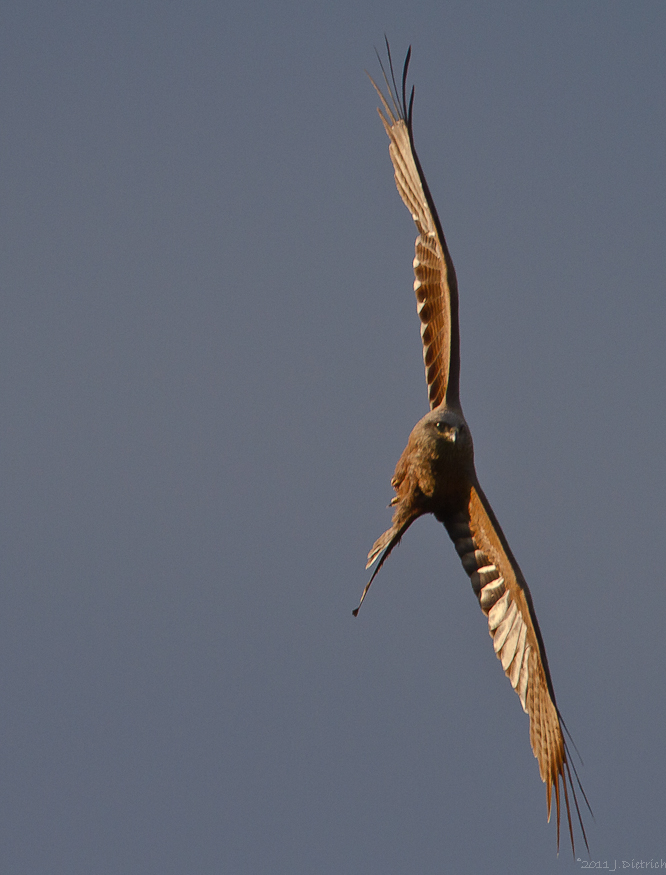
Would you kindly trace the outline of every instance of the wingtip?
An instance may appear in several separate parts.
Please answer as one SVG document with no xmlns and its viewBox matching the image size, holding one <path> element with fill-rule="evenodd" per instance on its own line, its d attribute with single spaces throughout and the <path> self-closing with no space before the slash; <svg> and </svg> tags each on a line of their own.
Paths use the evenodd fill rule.
<svg viewBox="0 0 666 875">
<path fill-rule="evenodd" d="M 551 789 L 555 789 L 557 832 L 557 853 L 559 857 L 560 843 L 561 809 L 561 799 L 559 782 L 561 778 L 564 795 L 564 804 L 566 812 L 567 826 L 573 858 L 577 860 L 574 834 L 574 818 L 572 818 L 569 790 L 570 788 L 579 827 L 588 856 L 591 854 L 587 835 L 571 771 L 573 768 L 573 772 L 590 814 L 594 816 L 574 765 L 570 760 L 570 756 L 566 740 L 563 738 L 565 754 L 560 766 L 547 787 L 548 821 L 550 821 L 551 809 Z"/>
</svg>

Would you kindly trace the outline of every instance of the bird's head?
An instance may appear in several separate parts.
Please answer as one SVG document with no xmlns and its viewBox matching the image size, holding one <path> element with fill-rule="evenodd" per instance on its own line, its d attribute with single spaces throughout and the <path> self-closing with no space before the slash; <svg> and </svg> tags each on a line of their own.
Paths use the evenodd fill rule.
<svg viewBox="0 0 666 875">
<path fill-rule="evenodd" d="M 414 430 L 419 444 L 426 448 L 436 457 L 444 456 L 451 459 L 455 458 L 461 462 L 473 456 L 473 448 L 471 435 L 466 422 L 461 412 L 454 410 L 440 407 L 432 411 L 420 420 Z"/>
</svg>

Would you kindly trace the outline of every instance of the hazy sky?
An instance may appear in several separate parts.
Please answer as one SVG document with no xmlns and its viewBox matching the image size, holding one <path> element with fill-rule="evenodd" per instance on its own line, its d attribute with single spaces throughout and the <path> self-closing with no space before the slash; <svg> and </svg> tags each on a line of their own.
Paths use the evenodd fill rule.
<svg viewBox="0 0 666 875">
<path fill-rule="evenodd" d="M 666 441 L 666 3 L 605 0 L 380 2 L 24 2 L 3 3 L 0 20 L 2 514 L 0 652 L 0 870 L 8 875 L 430 875 L 438 873 L 544 873 L 577 870 L 564 835 L 560 859 L 522 709 L 494 654 L 483 616 L 445 530 L 432 519 L 419 520 L 383 569 L 356 620 L 351 615 L 366 581 L 365 554 L 390 520 L 391 475 L 409 432 L 428 408 L 411 272 L 415 229 L 398 196 L 368 72 L 379 73 L 374 50 L 388 33 L 398 63 L 411 43 L 415 139 L 457 269 L 460 291 L 463 407 L 474 434 L 478 475 L 531 587 L 561 710 L 585 763 L 578 769 L 596 817 L 586 821 L 594 860 L 666 861 L 665 447 Z"/>
</svg>

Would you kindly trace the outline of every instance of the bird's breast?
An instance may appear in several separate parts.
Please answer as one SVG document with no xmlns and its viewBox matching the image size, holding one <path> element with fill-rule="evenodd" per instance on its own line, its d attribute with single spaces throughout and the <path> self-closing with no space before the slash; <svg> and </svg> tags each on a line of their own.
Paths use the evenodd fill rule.
<svg viewBox="0 0 666 875">
<path fill-rule="evenodd" d="M 442 447 L 437 446 L 422 448 L 414 457 L 416 480 L 428 506 L 428 512 L 439 513 L 448 513 L 457 511 L 465 506 L 468 498 L 471 484 L 469 460 L 465 459 L 455 448 L 450 446 Z"/>
</svg>

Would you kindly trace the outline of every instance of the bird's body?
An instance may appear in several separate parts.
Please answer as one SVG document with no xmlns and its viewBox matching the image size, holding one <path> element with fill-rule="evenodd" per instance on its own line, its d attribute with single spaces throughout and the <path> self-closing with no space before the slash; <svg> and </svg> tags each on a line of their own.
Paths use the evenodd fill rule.
<svg viewBox="0 0 666 875">
<path fill-rule="evenodd" d="M 412 430 L 407 445 L 398 462 L 391 482 L 397 494 L 390 504 L 395 507 L 392 527 L 377 540 L 368 557 L 368 568 L 376 558 L 393 541 L 400 538 L 408 526 L 421 515 L 431 512 L 442 519 L 464 509 L 469 495 L 469 484 L 474 477 L 473 447 L 470 431 L 461 413 L 440 407 L 424 416 Z"/>
<path fill-rule="evenodd" d="M 562 721 L 556 703 L 543 641 L 527 584 L 495 516 L 479 484 L 475 469 L 472 437 L 461 408 L 459 396 L 460 351 L 458 321 L 458 291 L 456 275 L 437 213 L 414 148 L 412 126 L 413 88 L 408 107 L 405 88 L 411 49 L 406 58 L 402 80 L 402 100 L 398 97 L 389 50 L 390 79 L 383 73 L 392 107 L 373 81 L 383 105 L 379 113 L 390 140 L 389 151 L 394 168 L 396 185 L 417 226 L 414 287 L 420 321 L 426 379 L 431 410 L 415 426 L 396 467 L 392 483 L 395 492 L 392 525 L 374 544 L 368 556 L 368 568 L 378 560 L 377 566 L 362 595 L 356 615 L 377 572 L 411 524 L 421 515 L 431 513 L 444 525 L 470 579 L 481 608 L 486 615 L 495 653 L 530 719 L 530 741 L 547 789 L 548 818 L 551 810 L 551 790 L 555 792 L 559 848 L 560 806 L 560 782 L 563 789 L 572 849 L 574 845 L 569 796 L 570 790 L 586 846 L 587 842 L 574 787 Z"/>
</svg>

